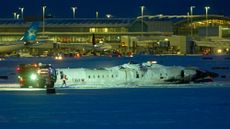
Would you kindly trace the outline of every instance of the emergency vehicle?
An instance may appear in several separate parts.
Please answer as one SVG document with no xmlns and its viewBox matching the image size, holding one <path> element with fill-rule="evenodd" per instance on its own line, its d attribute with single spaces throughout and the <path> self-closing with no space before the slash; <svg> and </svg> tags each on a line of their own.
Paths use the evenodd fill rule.
<svg viewBox="0 0 230 129">
<path fill-rule="evenodd" d="M 26 88 L 30 87 L 37 88 L 53 88 L 55 83 L 57 79 L 56 73 L 56 69 L 51 66 L 50 64 L 45 64 L 38 63 L 34 64 L 19 64 L 16 69 L 17 69 L 18 76 L 18 80 L 21 88 Z"/>
</svg>

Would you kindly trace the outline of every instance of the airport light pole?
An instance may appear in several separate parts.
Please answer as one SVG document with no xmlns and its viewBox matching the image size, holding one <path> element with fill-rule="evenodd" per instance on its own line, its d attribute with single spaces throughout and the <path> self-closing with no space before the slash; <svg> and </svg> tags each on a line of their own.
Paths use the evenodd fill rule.
<svg viewBox="0 0 230 129">
<path fill-rule="evenodd" d="M 43 18 L 43 28 L 42 26 L 43 30 L 43 32 L 42 30 L 43 34 L 44 36 L 45 28 L 45 22 L 44 24 L 45 18 L 45 12 L 46 6 L 42 6 Z"/>
<path fill-rule="evenodd" d="M 110 14 L 106 14 L 107 19 L 108 18 L 111 18 L 113 16 Z"/>
<path fill-rule="evenodd" d="M 96 14 L 96 18 L 100 17 L 99 16 L 99 13 L 97 9 Z"/>
<path fill-rule="evenodd" d="M 208 35 L 208 24 L 209 26 L 208 17 L 208 10 L 211 8 L 209 6 L 205 6 L 205 10 L 206 22 L 207 22 L 206 27 L 206 39 Z"/>
<path fill-rule="evenodd" d="M 144 26 L 143 28 L 144 24 L 144 10 L 145 6 L 143 5 L 141 5 L 141 14 L 142 18 L 141 25 L 141 35 L 143 38 L 143 32 Z"/>
<path fill-rule="evenodd" d="M 24 16 L 23 14 L 24 12 L 24 7 L 19 7 L 19 9 L 21 12 L 21 17 L 23 20 Z"/>
<path fill-rule="evenodd" d="M 193 35 L 193 8 L 194 10 L 195 6 L 190 6 L 190 10 L 191 22 L 191 38 Z"/>
<path fill-rule="evenodd" d="M 73 6 L 75 7 L 71 7 L 73 13 L 73 17 L 74 19 L 76 15 L 76 11 L 77 7 Z"/>
<path fill-rule="evenodd" d="M 17 13 L 15 12 L 13 12 L 13 18 L 16 19 L 17 19 Z"/>
<path fill-rule="evenodd" d="M 191 13 L 187 12 L 187 23 L 189 26 L 190 18 L 190 14 Z"/>
<path fill-rule="evenodd" d="M 21 14 L 17 14 L 16 17 L 17 21 L 19 19 L 20 15 Z"/>
</svg>

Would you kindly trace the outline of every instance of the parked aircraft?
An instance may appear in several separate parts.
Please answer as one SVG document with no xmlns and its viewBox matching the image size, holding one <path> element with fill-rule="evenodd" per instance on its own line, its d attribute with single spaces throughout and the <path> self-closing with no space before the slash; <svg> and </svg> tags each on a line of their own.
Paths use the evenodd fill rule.
<svg viewBox="0 0 230 129">
<path fill-rule="evenodd" d="M 63 47 L 70 48 L 75 48 L 87 51 L 107 51 L 112 50 L 112 45 L 111 45 L 108 43 L 96 43 L 95 35 L 93 33 L 92 38 L 92 42 L 90 43 L 91 42 L 85 43 L 58 43 L 59 46 L 63 48 Z"/>
<path fill-rule="evenodd" d="M 36 35 L 38 31 L 39 27 L 39 22 L 33 22 L 30 26 L 29 28 L 19 40 L 15 41 L 5 42 L 1 42 L 0 45 L 0 54 L 9 53 L 16 50 L 22 49 L 28 46 L 38 44 L 40 43 L 37 41 L 36 40 Z"/>
</svg>

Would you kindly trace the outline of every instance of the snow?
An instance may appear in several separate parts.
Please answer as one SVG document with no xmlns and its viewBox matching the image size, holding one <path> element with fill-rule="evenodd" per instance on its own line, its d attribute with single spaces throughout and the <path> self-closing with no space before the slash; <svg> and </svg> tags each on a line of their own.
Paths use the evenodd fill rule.
<svg viewBox="0 0 230 129">
<path fill-rule="evenodd" d="M 228 129 L 230 125 L 230 114 L 229 109 L 230 105 L 229 96 L 230 88 L 223 87 L 221 88 L 212 88 L 207 88 L 127 88 L 93 89 L 57 89 L 57 94 L 53 95 L 48 95 L 43 91 L 0 91 L 0 99 L 1 103 L 0 114 L 0 128 L 14 129 L 19 128 L 29 129 L 52 128 L 58 129 L 87 128 L 92 128 L 99 129 L 103 128 L 118 129 L 144 129 L 149 128 L 164 129 L 168 128 L 173 129 L 222 129 Z"/>
<path fill-rule="evenodd" d="M 0 88 L 0 129 L 40 129 L 44 128 L 57 129 L 91 129 L 89 128 L 100 129 L 106 128 L 113 129 L 229 129 L 230 125 L 230 114 L 229 110 L 230 106 L 229 69 L 212 69 L 213 66 L 229 67 L 229 60 L 225 60 L 225 56 L 215 56 L 208 60 L 198 56 L 192 56 L 188 57 L 180 56 L 144 56 L 137 56 L 132 58 L 85 57 L 78 59 L 73 59 L 67 58 L 62 62 L 51 59 L 43 58 L 11 58 L 0 62 L 0 76 L 9 75 L 9 80 L 0 80 L 1 86 L 6 88 Z M 50 63 L 59 68 L 67 67 L 85 67 L 89 68 L 98 67 L 107 67 L 124 64 L 130 61 L 135 61 L 139 63 L 150 60 L 155 60 L 159 63 L 165 65 L 197 66 L 208 70 L 212 70 L 222 75 L 226 75 L 226 78 L 218 78 L 216 82 L 195 84 L 168 84 L 166 85 L 158 84 L 153 87 L 146 86 L 144 87 L 139 87 L 132 84 L 122 88 L 116 85 L 112 85 L 108 87 L 99 87 L 93 88 L 89 86 L 85 88 L 63 87 L 56 88 L 57 94 L 48 94 L 42 89 L 25 89 L 17 88 L 15 68 L 18 63 L 28 63 L 37 62 Z"/>
</svg>

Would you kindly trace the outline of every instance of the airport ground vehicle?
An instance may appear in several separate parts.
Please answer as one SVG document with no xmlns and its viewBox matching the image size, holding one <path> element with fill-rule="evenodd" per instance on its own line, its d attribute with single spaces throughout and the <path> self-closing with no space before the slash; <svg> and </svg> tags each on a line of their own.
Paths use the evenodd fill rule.
<svg viewBox="0 0 230 129">
<path fill-rule="evenodd" d="M 30 87 L 37 88 L 53 88 L 57 78 L 56 73 L 56 69 L 51 66 L 52 65 L 46 64 L 37 63 L 35 64 L 20 64 L 17 66 L 18 80 L 21 87 L 22 88 L 26 88 Z"/>
</svg>

